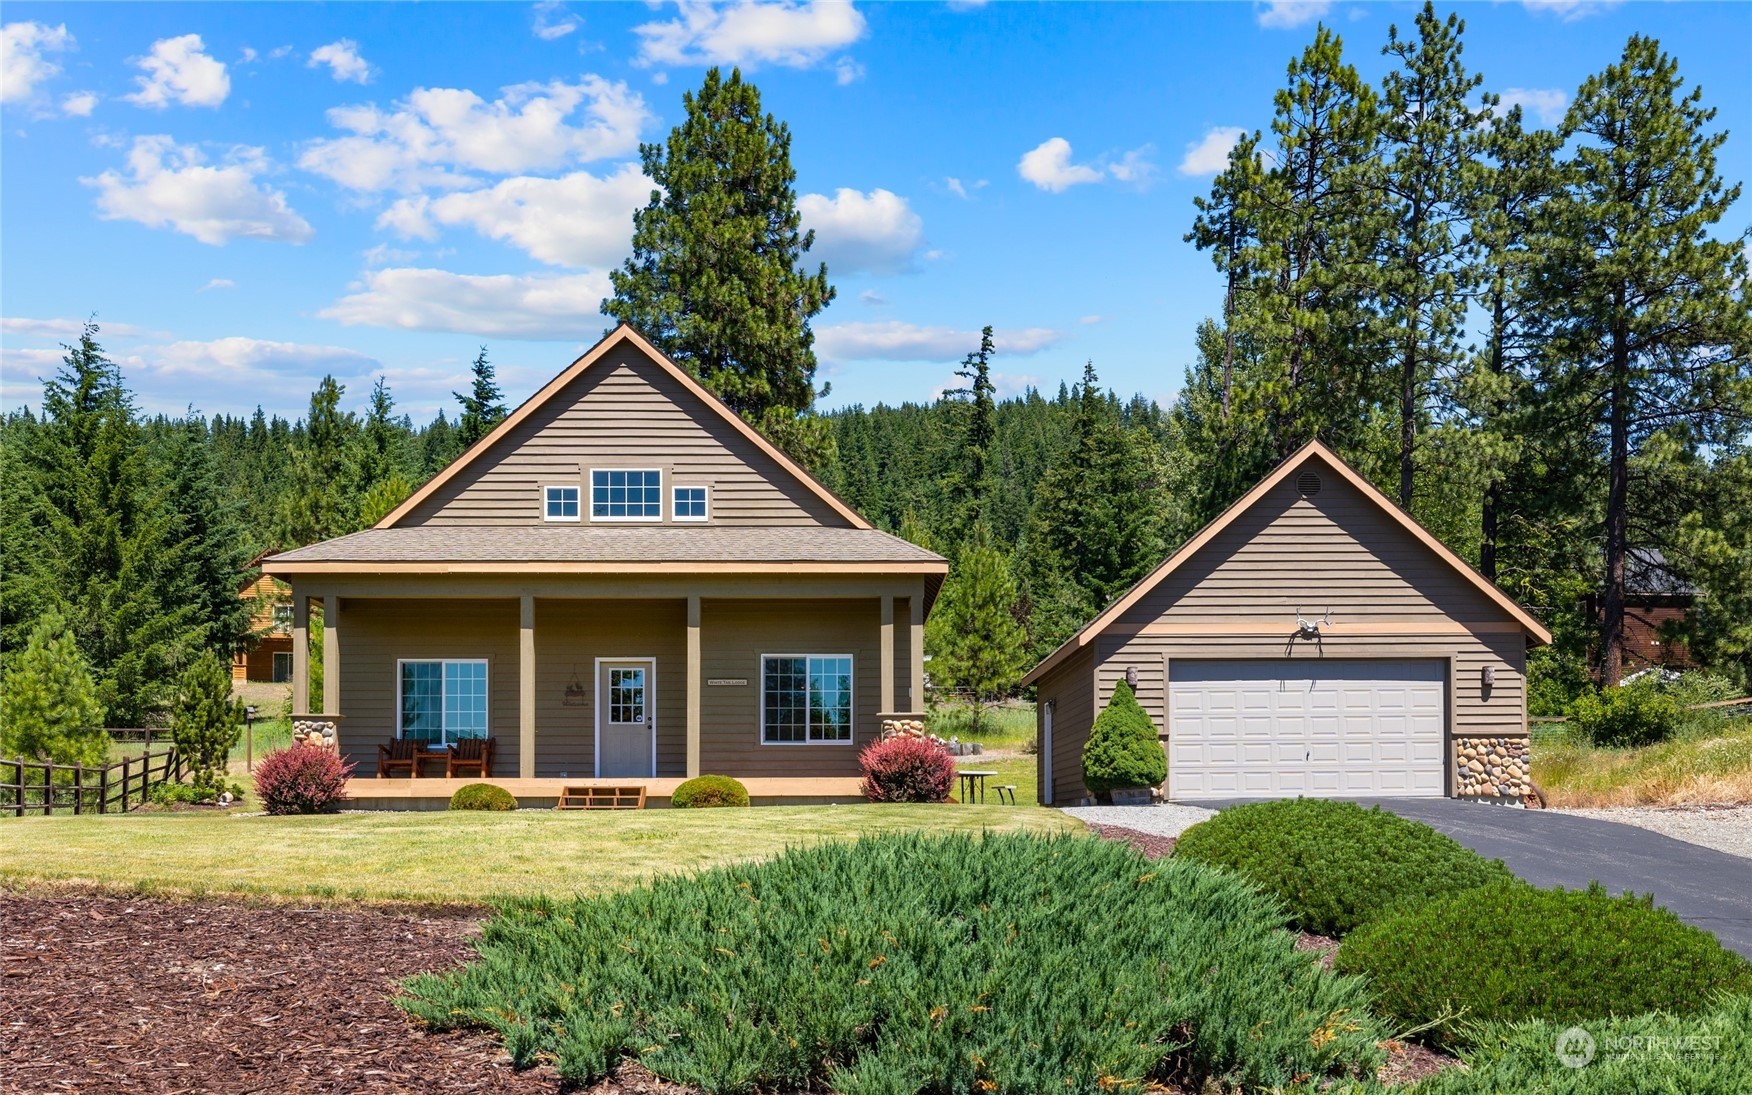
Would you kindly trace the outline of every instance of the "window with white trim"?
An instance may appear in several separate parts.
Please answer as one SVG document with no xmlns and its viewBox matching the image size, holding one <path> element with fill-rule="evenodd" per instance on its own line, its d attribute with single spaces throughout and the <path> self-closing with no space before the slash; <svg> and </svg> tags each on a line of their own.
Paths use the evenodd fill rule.
<svg viewBox="0 0 1752 1095">
<path fill-rule="evenodd" d="M 661 484 L 662 474 L 659 470 L 604 469 L 591 471 L 591 519 L 598 521 L 656 521 L 662 518 Z"/>
<path fill-rule="evenodd" d="M 461 740 L 487 737 L 488 665 L 487 660 L 402 660 L 398 667 L 398 737 L 433 745 L 448 745 Z"/>
<path fill-rule="evenodd" d="M 580 488 L 576 486 L 549 486 L 544 488 L 544 519 L 548 521 L 580 521 Z"/>
<path fill-rule="evenodd" d="M 762 655 L 762 741 L 767 744 L 848 743 L 852 742 L 853 664 L 851 655 Z"/>
<path fill-rule="evenodd" d="M 709 489 L 705 486 L 678 486 L 673 488 L 672 517 L 674 521 L 706 521 L 708 516 L 707 499 Z"/>
</svg>

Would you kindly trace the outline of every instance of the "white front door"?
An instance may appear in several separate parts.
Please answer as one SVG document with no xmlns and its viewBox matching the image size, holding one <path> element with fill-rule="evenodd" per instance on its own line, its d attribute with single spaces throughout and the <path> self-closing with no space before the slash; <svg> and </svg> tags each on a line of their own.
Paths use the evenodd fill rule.
<svg viewBox="0 0 1752 1095">
<path fill-rule="evenodd" d="M 1444 793 L 1445 661 L 1325 659 L 1301 661 L 1172 661 L 1170 670 L 1169 793 L 1172 799 L 1248 797 L 1441 797 Z"/>
<path fill-rule="evenodd" d="M 650 659 L 599 660 L 597 672 L 597 754 L 596 775 L 603 778 L 654 777 L 655 737 L 653 677 L 654 663 Z"/>
</svg>

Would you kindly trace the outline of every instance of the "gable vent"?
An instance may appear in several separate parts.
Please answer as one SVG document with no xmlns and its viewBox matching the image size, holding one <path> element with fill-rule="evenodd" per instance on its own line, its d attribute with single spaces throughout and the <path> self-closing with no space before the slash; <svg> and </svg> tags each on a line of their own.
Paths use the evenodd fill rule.
<svg viewBox="0 0 1752 1095">
<path fill-rule="evenodd" d="M 1300 474 L 1297 482 L 1297 488 L 1301 496 L 1305 498 L 1310 498 L 1318 494 L 1322 487 L 1322 481 L 1318 474 L 1311 471 Z"/>
</svg>

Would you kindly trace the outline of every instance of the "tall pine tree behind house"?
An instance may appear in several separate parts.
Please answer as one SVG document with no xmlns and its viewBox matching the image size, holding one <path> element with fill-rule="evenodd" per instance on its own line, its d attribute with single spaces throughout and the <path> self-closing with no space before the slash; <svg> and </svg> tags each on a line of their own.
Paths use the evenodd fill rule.
<svg viewBox="0 0 1752 1095">
<path fill-rule="evenodd" d="M 355 415 L 340 410 L 339 404 L 346 387 L 326 374 L 312 394 L 301 438 L 291 445 L 289 479 L 280 518 L 278 547 L 292 548 L 356 531 L 357 503 L 354 437 L 358 424 Z"/>
<path fill-rule="evenodd" d="M 993 461 L 996 438 L 996 414 L 990 370 L 990 359 L 993 353 L 993 328 L 988 325 L 983 328 L 979 350 L 967 355 L 956 374 L 967 382 L 967 387 L 946 393 L 947 400 L 958 407 L 961 424 L 943 485 L 946 525 L 954 542 L 960 543 L 975 525 L 987 518 L 986 509 L 994 492 Z"/>
<path fill-rule="evenodd" d="M 812 273 L 802 264 L 815 236 L 802 230 L 796 203 L 788 127 L 762 111 L 759 90 L 734 69 L 727 80 L 714 66 L 698 92 L 683 96 L 685 117 L 664 143 L 640 146 L 645 172 L 655 185 L 648 206 L 634 214 L 633 252 L 622 268 L 610 273 L 615 295 L 602 303 L 603 311 L 632 325 L 752 424 L 809 467 L 824 469 L 831 460 L 832 435 L 827 423 L 814 416 L 816 362 L 810 321 L 835 297 L 823 263 Z"/>
<path fill-rule="evenodd" d="M 935 687 L 963 692 L 973 701 L 974 731 L 979 732 L 984 707 L 1011 694 L 1027 665 L 1027 634 L 1017 617 L 1019 595 L 1007 555 L 994 544 L 984 522 L 976 522 L 963 542 L 927 628 L 926 643 Z"/>
<path fill-rule="evenodd" d="M 487 347 L 483 345 L 471 366 L 472 384 L 469 394 L 452 392 L 463 408 L 458 422 L 456 443 L 459 451 L 465 451 L 492 430 L 506 415 L 506 409 L 502 401 L 502 393 L 496 381 L 495 370 L 488 358 Z"/>
</svg>

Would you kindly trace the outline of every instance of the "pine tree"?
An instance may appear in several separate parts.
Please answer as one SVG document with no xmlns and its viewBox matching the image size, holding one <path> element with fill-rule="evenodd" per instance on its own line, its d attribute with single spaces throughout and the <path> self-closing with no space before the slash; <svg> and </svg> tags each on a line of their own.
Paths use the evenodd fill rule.
<svg viewBox="0 0 1752 1095">
<path fill-rule="evenodd" d="M 955 542 L 961 542 L 971 529 L 986 518 L 985 510 L 994 492 L 992 469 L 993 448 L 996 440 L 996 414 L 989 363 L 993 352 L 993 328 L 988 324 L 983 330 L 979 350 L 967 355 L 956 375 L 967 381 L 967 387 L 946 392 L 946 399 L 957 406 L 962 423 L 944 483 L 946 523 Z"/>
<path fill-rule="evenodd" d="M 190 768 L 197 794 L 216 794 L 226 769 L 229 753 L 239 739 L 243 727 L 244 707 L 242 701 L 232 697 L 229 665 L 209 649 L 197 657 L 183 673 L 171 712 L 173 740 L 179 755 Z"/>
<path fill-rule="evenodd" d="M 97 687 L 64 617 L 52 608 L 36 619 L 25 647 L 10 658 L 0 687 L 0 756 L 34 758 L 60 764 L 101 764 L 107 757 L 109 741 L 104 729 Z"/>
<path fill-rule="evenodd" d="M 1550 340 L 1538 385 L 1540 397 L 1575 408 L 1605 472 L 1600 680 L 1616 686 L 1624 665 L 1625 567 L 1629 544 L 1633 460 L 1649 439 L 1682 431 L 1687 444 L 1706 445 L 1730 439 L 1752 413 L 1752 301 L 1746 293 L 1745 233 L 1724 241 L 1709 234 L 1739 196 L 1740 186 L 1726 187 L 1717 172 L 1716 154 L 1727 134 L 1705 132 L 1716 111 L 1702 106 L 1702 88 L 1682 96 L 1677 64 L 1654 40 L 1638 35 L 1628 40 L 1621 61 L 1583 83 L 1558 135 L 1576 151 L 1564 170 L 1564 187 L 1551 199 L 1551 230 L 1534 278 L 1540 307 L 1548 316 Z"/>
<path fill-rule="evenodd" d="M 1475 186 L 1481 126 L 1489 117 L 1488 109 L 1475 109 L 1467 101 L 1483 77 L 1467 73 L 1461 60 L 1464 23 L 1452 14 L 1443 22 L 1429 0 L 1416 18 L 1417 39 L 1401 39 L 1392 25 L 1384 53 L 1398 59 L 1399 65 L 1383 81 L 1381 124 L 1386 156 L 1378 172 L 1388 218 L 1380 237 L 1379 283 L 1383 305 L 1383 337 L 1397 359 L 1399 504 L 1409 511 L 1413 508 L 1418 437 L 1428 418 L 1428 392 L 1436 377 L 1452 370 L 1461 361 L 1460 338 L 1470 297 L 1472 269 L 1466 231 L 1470 188 Z"/>
<path fill-rule="evenodd" d="M 621 269 L 610 272 L 615 295 L 602 303 L 603 311 L 633 326 L 752 424 L 807 465 L 821 469 L 830 462 L 832 436 L 826 424 L 813 415 L 816 363 L 810 321 L 835 297 L 824 264 L 811 274 L 802 264 L 814 234 L 802 231 L 796 204 L 788 127 L 762 112 L 759 91 L 735 69 L 726 80 L 714 66 L 697 94 L 684 95 L 685 120 L 673 129 L 664 145 L 641 145 L 641 161 L 654 186 L 649 205 L 634 214 L 633 253 Z"/>
<path fill-rule="evenodd" d="M 182 564 L 176 572 L 179 600 L 193 609 L 191 623 L 200 630 L 194 644 L 231 654 L 250 634 L 250 606 L 238 595 L 253 552 L 245 524 L 241 500 L 224 482 L 207 429 L 198 416 L 192 414 L 173 426 L 166 460 L 171 488 L 168 495 L 178 517 L 174 531 Z"/>
<path fill-rule="evenodd" d="M 1007 556 L 992 543 L 991 534 L 983 522 L 976 522 L 960 550 L 927 627 L 927 648 L 931 654 L 932 675 L 938 686 L 969 693 L 974 703 L 974 733 L 980 732 L 984 707 L 1011 694 L 1026 667 L 1026 632 L 1017 618 L 1019 594 Z"/>
<path fill-rule="evenodd" d="M 292 445 L 288 485 L 277 538 L 281 547 L 296 547 L 356 531 L 357 509 L 351 439 L 357 425 L 353 415 L 339 410 L 339 401 L 346 388 L 326 374 L 313 392 L 301 439 Z"/>
<path fill-rule="evenodd" d="M 501 400 L 502 394 L 495 378 L 495 369 L 488 360 L 487 347 L 483 345 L 471 366 L 472 384 L 470 393 L 452 392 L 463 408 L 458 423 L 456 441 L 459 451 L 465 451 L 487 434 L 506 416 L 506 409 Z"/>
<path fill-rule="evenodd" d="M 392 418 L 395 402 L 384 377 L 380 376 L 374 382 L 362 431 L 360 454 L 357 461 L 359 482 L 363 490 L 357 522 L 360 527 L 372 527 L 411 494 L 413 486 L 401 469 L 401 453 L 408 431 L 405 423 L 398 423 Z"/>
</svg>

